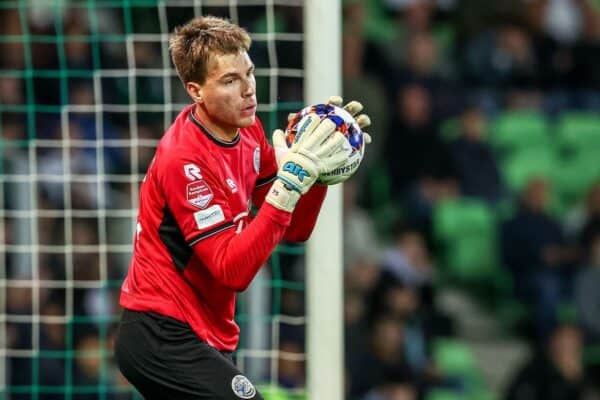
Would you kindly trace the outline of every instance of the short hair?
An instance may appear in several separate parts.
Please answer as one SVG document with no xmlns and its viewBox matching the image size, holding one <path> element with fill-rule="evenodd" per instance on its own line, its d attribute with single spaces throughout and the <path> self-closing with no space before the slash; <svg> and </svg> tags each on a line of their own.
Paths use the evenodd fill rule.
<svg viewBox="0 0 600 400">
<path fill-rule="evenodd" d="M 249 50 L 251 42 L 250 36 L 243 28 L 224 19 L 211 16 L 203 16 L 191 20 L 184 25 L 175 28 L 174 33 L 169 42 L 169 46 L 173 63 L 183 84 L 190 82 L 204 83 L 208 72 L 208 64 L 211 58 L 215 54 L 223 55 L 228 54 L 234 54 Z"/>
</svg>

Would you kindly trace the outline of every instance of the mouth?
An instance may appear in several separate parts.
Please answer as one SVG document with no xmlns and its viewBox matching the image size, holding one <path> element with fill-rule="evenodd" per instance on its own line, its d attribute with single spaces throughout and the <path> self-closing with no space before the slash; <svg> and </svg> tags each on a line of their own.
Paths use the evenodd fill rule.
<svg viewBox="0 0 600 400">
<path fill-rule="evenodd" d="M 256 111 L 257 106 L 256 104 L 252 104 L 242 109 L 241 111 L 243 115 L 253 115 Z"/>
</svg>

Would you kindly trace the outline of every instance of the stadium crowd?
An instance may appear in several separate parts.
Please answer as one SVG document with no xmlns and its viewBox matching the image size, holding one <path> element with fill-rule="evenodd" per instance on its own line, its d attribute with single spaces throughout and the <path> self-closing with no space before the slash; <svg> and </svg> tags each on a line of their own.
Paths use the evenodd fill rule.
<svg viewBox="0 0 600 400">
<path fill-rule="evenodd" d="M 346 393 L 351 400 L 552 399 L 600 399 L 600 208 L 600 88 L 600 2 L 593 0 L 344 0 L 343 61 L 344 98 L 361 100 L 371 116 L 374 141 L 357 176 L 344 185 Z M 51 387 L 109 385 L 123 390 L 104 393 L 105 398 L 132 398 L 103 343 L 111 343 L 118 306 L 119 284 L 128 266 L 127 252 L 101 250 L 102 246 L 129 243 L 131 215 L 108 217 L 100 230 L 96 209 L 119 210 L 130 208 L 140 180 L 129 174 L 143 175 L 153 153 L 153 143 L 164 133 L 163 112 L 138 111 L 132 114 L 104 110 L 100 125 L 92 106 L 99 100 L 93 74 L 34 74 L 29 88 L 26 76 L 0 77 L 0 103 L 7 105 L 37 104 L 33 120 L 26 111 L 2 112 L 2 141 L 18 143 L 29 139 L 109 140 L 131 139 L 130 124 L 137 125 L 139 145 L 134 153 L 128 146 L 109 145 L 98 152 L 95 145 L 65 148 L 39 145 L 33 157 L 17 146 L 4 153 L 2 168 L 12 174 L 33 174 L 31 156 L 46 175 L 111 175 L 107 181 L 73 180 L 66 190 L 61 179 L 41 181 L 36 202 L 39 210 L 83 210 L 72 215 L 71 237 L 65 237 L 64 219 L 51 217 L 38 217 L 38 244 L 49 246 L 87 246 L 96 250 L 74 252 L 70 261 L 64 253 L 40 252 L 38 279 L 90 282 L 75 289 L 73 299 L 67 299 L 65 288 L 43 288 L 34 297 L 32 287 L 7 286 L 7 315 L 30 315 L 38 306 L 42 317 L 62 317 L 70 307 L 78 322 L 69 324 L 39 323 L 40 347 L 51 355 L 39 359 L 8 357 L 9 385 Z M 486 308 L 502 328 L 501 335 L 525 338 L 531 349 L 531 359 L 517 366 L 502 393 L 491 393 L 461 341 L 453 318 L 441 307 L 437 296 L 448 288 L 458 289 Z M 22 42 L 0 41 L 0 70 L 77 71 L 131 67 L 124 42 L 65 40 L 64 44 L 31 42 L 32 59 L 28 61 Z M 102 104 L 165 103 L 163 75 L 136 77 L 136 93 L 130 93 L 127 78 L 100 79 Z M 65 11 L 62 32 L 58 32 L 51 13 L 30 13 L 29 35 L 85 36 L 94 30 L 84 11 L 75 8 Z M 137 69 L 162 69 L 160 42 L 134 42 L 133 60 Z M 7 349 L 33 349 L 33 323 L 7 323 Z M 303 363 L 282 359 L 279 364 L 279 386 L 292 389 L 305 385 Z M 276 26 L 282 32 L 302 32 L 302 20 L 295 7 L 278 7 Z M 7 253 L 7 279 L 32 279 L 31 259 Z M 0 10 L 0 35 L 24 35 L 17 9 Z M 123 15 L 108 7 L 99 13 L 100 32 L 123 32 Z M 301 48 L 277 43 L 279 67 L 301 68 Z M 303 332 L 283 329 L 279 350 L 298 354 L 304 352 Z M 281 79 L 279 102 L 302 101 L 301 81 Z M 265 31 L 264 9 L 240 12 L 241 24 L 253 32 Z M 283 289 L 281 314 L 303 315 L 301 294 Z M 89 112 L 69 113 L 67 138 L 59 114 L 51 109 L 67 104 L 90 108 Z M 141 7 L 132 18 L 137 30 L 159 30 Z M 294 257 L 285 257 L 284 278 L 302 277 L 302 264 Z M 5 243 L 21 244 L 17 218 L 6 221 Z M 257 42 L 251 54 L 258 67 L 268 65 L 268 50 Z M 22 210 L 23 205 L 5 189 L 4 209 Z M 37 399 L 63 399 L 65 393 L 41 390 Z M 83 357 L 52 357 L 66 349 L 91 353 Z M 72 399 L 96 399 L 98 393 L 74 391 Z M 268 98 L 268 84 L 259 80 L 259 102 Z M 174 89 L 173 102 L 187 103 L 185 94 Z M 214 7 L 212 13 L 227 16 L 228 7 Z M 185 22 L 184 8 L 169 16 Z M 12 399 L 30 399 L 32 394 L 16 394 Z M 102 277 L 110 284 L 94 286 Z M 100 264 L 109 265 L 104 277 Z"/>
</svg>

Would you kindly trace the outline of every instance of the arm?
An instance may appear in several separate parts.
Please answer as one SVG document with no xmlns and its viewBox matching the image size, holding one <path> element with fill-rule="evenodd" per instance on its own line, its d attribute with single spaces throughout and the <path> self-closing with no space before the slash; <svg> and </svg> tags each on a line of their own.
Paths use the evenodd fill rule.
<svg viewBox="0 0 600 400">
<path fill-rule="evenodd" d="M 241 233 L 236 233 L 233 229 L 229 229 L 219 234 L 206 238 L 193 247 L 195 254 L 199 256 L 211 273 L 221 284 L 235 291 L 242 291 L 247 288 L 260 268 L 267 260 L 283 236 L 292 218 L 291 214 L 277 209 L 266 202 L 261 208 L 255 219 Z"/>
<path fill-rule="evenodd" d="M 327 192 L 327 186 L 323 185 L 313 185 L 309 191 L 305 195 L 301 197 L 292 214 L 291 222 L 285 233 L 283 240 L 291 242 L 303 242 L 309 239 L 317 220 L 323 202 Z M 257 189 L 253 195 L 253 202 L 257 207 L 261 207 L 269 187 L 262 187 Z"/>
</svg>

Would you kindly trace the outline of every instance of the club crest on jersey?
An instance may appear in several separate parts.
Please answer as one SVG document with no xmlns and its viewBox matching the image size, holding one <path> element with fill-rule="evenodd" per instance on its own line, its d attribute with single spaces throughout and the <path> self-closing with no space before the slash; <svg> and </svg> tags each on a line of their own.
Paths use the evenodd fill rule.
<svg viewBox="0 0 600 400">
<path fill-rule="evenodd" d="M 186 197 L 188 202 L 193 205 L 199 208 L 204 209 L 210 202 L 214 196 L 212 191 L 208 185 L 204 180 L 200 180 L 187 184 L 186 191 Z"/>
<path fill-rule="evenodd" d="M 256 147 L 255 149 L 253 158 L 254 168 L 257 174 L 261 173 L 260 172 L 260 160 L 261 156 L 260 147 Z"/>
<path fill-rule="evenodd" d="M 250 399 L 254 397 L 256 393 L 256 390 L 252 384 L 249 379 L 242 375 L 236 375 L 232 380 L 231 386 L 233 391 L 237 397 L 244 399 Z"/>
</svg>

